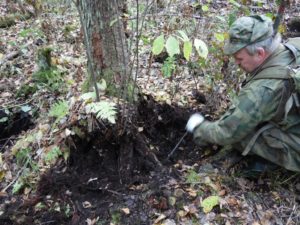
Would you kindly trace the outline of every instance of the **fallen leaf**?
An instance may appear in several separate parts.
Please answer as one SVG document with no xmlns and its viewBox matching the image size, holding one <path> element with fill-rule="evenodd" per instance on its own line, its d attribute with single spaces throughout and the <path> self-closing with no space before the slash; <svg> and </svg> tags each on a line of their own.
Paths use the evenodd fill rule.
<svg viewBox="0 0 300 225">
<path fill-rule="evenodd" d="M 219 203 L 219 196 L 210 196 L 208 197 L 202 201 L 201 206 L 202 208 L 203 206 L 203 212 L 205 213 L 209 213 L 213 208 L 214 207 L 218 205 Z"/>
<path fill-rule="evenodd" d="M 229 206 L 233 206 L 238 205 L 238 202 L 236 198 L 231 197 L 227 199 L 226 200 L 226 201 Z"/>
<path fill-rule="evenodd" d="M 92 206 L 90 202 L 86 201 L 82 203 L 83 207 L 86 208 L 91 208 Z"/>
<path fill-rule="evenodd" d="M 158 218 L 154 221 L 154 224 L 156 224 L 160 222 L 161 221 L 167 217 L 163 214 L 160 214 Z"/>
<path fill-rule="evenodd" d="M 131 214 L 130 213 L 130 209 L 128 208 L 122 208 L 121 211 L 127 215 Z"/>
<path fill-rule="evenodd" d="M 188 212 L 184 210 L 181 210 L 177 212 L 177 216 L 181 217 L 185 217 L 188 213 Z"/>
<path fill-rule="evenodd" d="M 222 190 L 218 192 L 219 197 L 220 196 L 224 196 L 226 194 L 226 190 L 224 189 L 222 189 Z"/>
<path fill-rule="evenodd" d="M 177 200 L 175 197 L 171 196 L 168 198 L 168 202 L 170 206 L 174 206 L 176 204 L 176 200 Z"/>
</svg>

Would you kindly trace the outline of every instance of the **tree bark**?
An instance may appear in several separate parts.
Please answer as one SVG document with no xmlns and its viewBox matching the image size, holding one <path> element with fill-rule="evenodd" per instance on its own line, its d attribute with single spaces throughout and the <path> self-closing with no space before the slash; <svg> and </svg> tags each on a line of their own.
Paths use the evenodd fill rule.
<svg viewBox="0 0 300 225">
<path fill-rule="evenodd" d="M 89 0 L 77 0 L 77 7 L 80 15 L 83 31 L 85 35 L 85 41 L 88 60 L 88 67 L 91 75 L 95 74 L 94 82 L 103 79 L 106 81 L 108 94 L 113 95 L 124 96 L 121 92 L 127 89 L 128 82 L 130 79 L 128 67 L 128 52 L 123 24 L 121 20 L 121 11 L 124 5 L 124 0 L 103 0 L 99 1 Z"/>
</svg>

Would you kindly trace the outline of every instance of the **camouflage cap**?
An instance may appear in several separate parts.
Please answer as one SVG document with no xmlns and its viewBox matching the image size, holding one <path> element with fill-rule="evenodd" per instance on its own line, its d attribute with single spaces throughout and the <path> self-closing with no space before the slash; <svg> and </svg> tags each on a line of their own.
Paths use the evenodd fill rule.
<svg viewBox="0 0 300 225">
<path fill-rule="evenodd" d="M 229 41 L 225 44 L 224 49 L 224 53 L 228 55 L 234 54 L 241 49 L 251 44 L 267 39 L 273 35 L 273 31 L 272 20 L 264 15 L 259 15 L 252 16 L 242 17 L 238 19 L 234 22 L 230 28 L 229 33 Z"/>
</svg>

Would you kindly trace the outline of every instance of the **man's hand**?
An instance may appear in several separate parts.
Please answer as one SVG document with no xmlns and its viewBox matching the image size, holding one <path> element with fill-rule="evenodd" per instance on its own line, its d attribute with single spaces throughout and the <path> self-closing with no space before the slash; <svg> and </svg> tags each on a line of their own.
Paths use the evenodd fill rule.
<svg viewBox="0 0 300 225">
<path fill-rule="evenodd" d="M 204 121 L 204 117 L 200 114 L 198 113 L 196 113 L 192 115 L 189 119 L 186 126 L 186 130 L 191 133 L 193 133 L 194 129 L 198 126 Z"/>
</svg>

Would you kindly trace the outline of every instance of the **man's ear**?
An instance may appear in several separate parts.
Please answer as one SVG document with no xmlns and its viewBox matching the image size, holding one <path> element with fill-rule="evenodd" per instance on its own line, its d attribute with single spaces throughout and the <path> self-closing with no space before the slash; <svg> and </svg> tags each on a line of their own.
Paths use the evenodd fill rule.
<svg viewBox="0 0 300 225">
<path fill-rule="evenodd" d="M 257 56 L 261 59 L 265 59 L 267 57 L 267 53 L 264 48 L 260 47 L 257 49 Z"/>
</svg>

